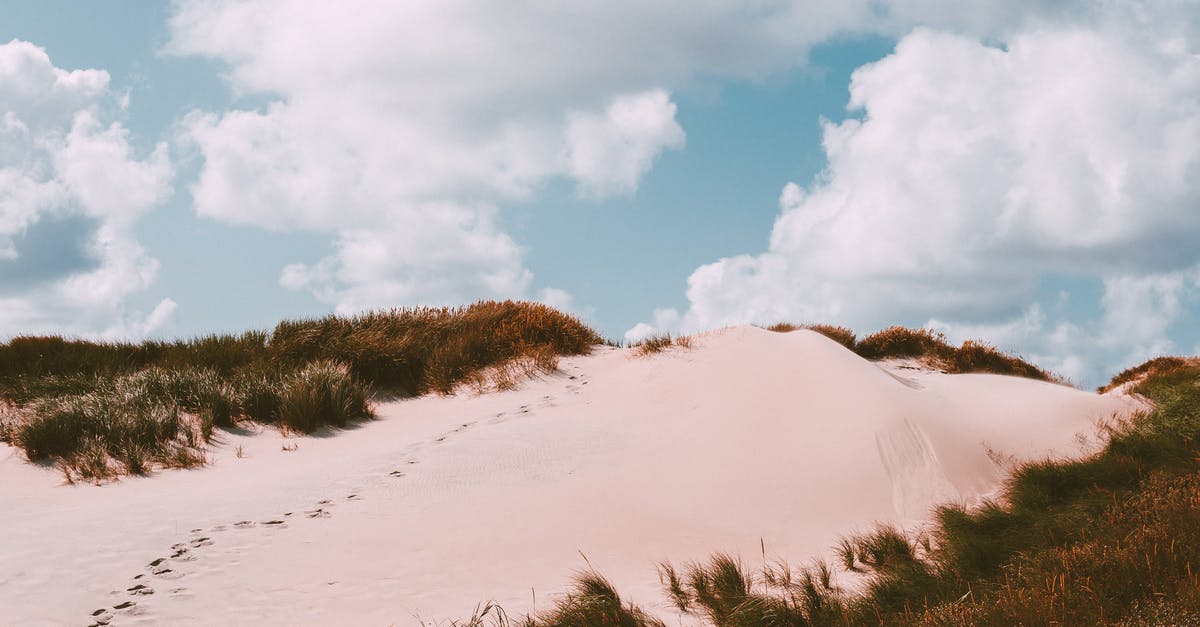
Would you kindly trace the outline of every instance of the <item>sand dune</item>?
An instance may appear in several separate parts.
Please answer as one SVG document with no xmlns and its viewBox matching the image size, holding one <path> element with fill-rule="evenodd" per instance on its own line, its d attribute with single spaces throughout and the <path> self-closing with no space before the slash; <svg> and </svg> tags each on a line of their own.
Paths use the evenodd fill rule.
<svg viewBox="0 0 1200 627">
<path fill-rule="evenodd" d="M 560 372 L 503 393 L 420 398 L 381 405 L 379 420 L 325 437 L 284 438 L 274 431 L 227 434 L 207 468 L 125 480 L 105 486 L 63 486 L 56 470 L 28 465 L 13 448 L 0 449 L 0 624 L 85 624 L 95 610 L 115 624 L 415 624 L 464 617 L 478 601 L 496 599 L 513 612 L 548 606 L 574 570 L 591 564 L 612 579 L 626 596 L 655 610 L 665 609 L 653 563 L 706 558 L 714 549 L 734 552 L 757 564 L 762 552 L 796 562 L 826 554 L 840 536 L 885 520 L 918 526 L 937 502 L 976 502 L 995 491 L 1007 465 L 1023 459 L 1079 455 L 1097 447 L 1096 423 L 1137 406 L 1124 396 L 1100 396 L 1053 384 L 989 375 L 947 375 L 898 364 L 875 365 L 809 330 L 780 334 L 743 326 L 703 336 L 693 346 L 647 357 L 608 347 L 586 357 L 563 359 Z"/>
</svg>

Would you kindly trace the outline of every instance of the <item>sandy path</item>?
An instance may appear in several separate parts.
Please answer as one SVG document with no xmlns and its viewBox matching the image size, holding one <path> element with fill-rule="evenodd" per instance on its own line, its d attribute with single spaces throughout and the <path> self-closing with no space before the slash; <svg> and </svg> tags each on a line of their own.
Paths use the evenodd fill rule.
<svg viewBox="0 0 1200 627">
<path fill-rule="evenodd" d="M 127 480 L 101 487 L 63 486 L 56 471 L 30 466 L 9 448 L 0 452 L 0 624 L 87 624 L 94 610 L 114 624 L 420 624 L 465 617 L 477 601 L 496 599 L 515 612 L 547 606 L 585 559 L 612 579 L 626 596 L 655 609 L 666 609 L 654 569 L 656 560 L 686 561 L 726 549 L 758 564 L 761 548 L 796 563 L 826 552 L 840 535 L 885 520 L 917 525 L 936 502 L 975 501 L 994 490 L 1004 473 L 997 460 L 1075 454 L 1095 446 L 1095 422 L 1134 407 L 1127 398 L 1099 396 L 1056 385 L 989 375 L 947 375 L 892 366 L 885 371 L 813 332 L 775 333 L 739 327 L 699 339 L 695 347 L 641 359 L 616 348 L 562 361 L 560 372 L 512 391 L 475 397 L 430 397 L 382 405 L 380 419 L 330 436 L 287 439 L 274 432 L 225 435 L 210 467 Z"/>
</svg>

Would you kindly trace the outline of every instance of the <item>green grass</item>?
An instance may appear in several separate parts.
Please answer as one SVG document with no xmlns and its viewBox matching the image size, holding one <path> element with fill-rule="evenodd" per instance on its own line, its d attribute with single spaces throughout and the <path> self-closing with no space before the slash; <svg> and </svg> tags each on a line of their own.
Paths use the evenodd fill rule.
<svg viewBox="0 0 1200 627">
<path fill-rule="evenodd" d="M 484 301 L 462 308 L 419 308 L 281 322 L 272 330 L 171 342 L 109 343 L 50 337 L 19 337 L 0 345 L 0 438 L 22 448 L 30 460 L 59 465 L 69 479 L 101 480 L 124 474 L 141 474 L 159 467 L 183 467 L 205 463 L 204 448 L 216 430 L 249 420 L 307 433 L 327 426 L 342 427 L 371 415 L 370 400 L 375 395 L 399 396 L 452 392 L 487 375 L 498 387 L 513 386 L 521 376 L 554 370 L 559 355 L 583 354 L 604 340 L 577 319 L 538 303 Z"/>
<path fill-rule="evenodd" d="M 931 626 L 1086 625 L 1200 625 L 1200 365 L 1195 360 L 1171 361 L 1141 367 L 1124 381 L 1132 382 L 1132 391 L 1153 400 L 1154 410 L 1112 427 L 1108 444 L 1099 454 L 1076 461 L 1038 461 L 1018 467 L 1008 479 L 1001 499 L 976 508 L 942 507 L 927 532 L 915 535 L 885 524 L 869 532 L 846 537 L 836 551 L 841 560 L 837 568 L 860 579 L 853 593 L 837 587 L 834 566 L 822 563 L 794 571 L 783 563 L 751 569 L 734 556 L 718 553 L 708 561 L 679 568 L 661 563 L 659 570 L 664 596 L 693 623 L 726 627 L 756 626 L 911 625 Z M 638 624 L 651 624 L 656 618 L 641 613 Z M 607 598 L 619 598 L 613 589 Z"/>
<path fill-rule="evenodd" d="M 310 433 L 326 425 L 344 427 L 354 421 L 370 418 L 373 414 L 369 405 L 365 389 L 351 374 L 348 366 L 339 362 L 320 361 L 309 364 L 284 378 L 280 389 L 277 413 L 278 421 L 287 428 L 306 433 Z"/>
</svg>

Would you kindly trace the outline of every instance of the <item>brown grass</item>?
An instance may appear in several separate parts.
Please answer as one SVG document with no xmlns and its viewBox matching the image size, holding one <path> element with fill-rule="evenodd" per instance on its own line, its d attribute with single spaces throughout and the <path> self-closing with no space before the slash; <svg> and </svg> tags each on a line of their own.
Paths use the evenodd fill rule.
<svg viewBox="0 0 1200 627">
<path fill-rule="evenodd" d="M 825 324 L 810 324 L 800 325 L 784 322 L 779 322 L 764 328 L 772 332 L 785 333 L 803 329 L 817 332 L 837 342 L 850 350 L 855 350 L 856 342 L 856 333 L 848 327 Z"/>
<path fill-rule="evenodd" d="M 684 335 L 679 336 L 663 335 L 656 335 L 630 344 L 629 347 L 635 349 L 637 356 L 647 356 L 659 353 L 673 346 L 688 349 L 692 347 L 692 336 Z"/>
<path fill-rule="evenodd" d="M 505 391 L 515 389 L 521 382 L 535 377 L 541 374 L 549 374 L 557 371 L 559 356 L 546 347 L 539 347 L 499 364 L 477 370 L 466 377 L 463 385 L 477 395 L 495 391 Z"/>
<path fill-rule="evenodd" d="M 1135 380 L 1168 376 L 1200 365 L 1200 358 L 1193 357 L 1164 356 L 1151 359 L 1139 365 L 1127 369 L 1114 376 L 1109 383 L 1098 388 L 1098 393 L 1105 393 L 1121 385 Z"/>
<path fill-rule="evenodd" d="M 803 327 L 821 334 L 841 344 L 849 350 L 854 351 L 857 345 L 855 332 L 851 329 L 847 327 L 823 324 L 814 324 Z"/>
<path fill-rule="evenodd" d="M 1046 381 L 1061 381 L 1057 377 L 1015 356 L 1009 355 L 982 341 L 968 340 L 956 347 L 947 342 L 943 334 L 927 329 L 912 329 L 900 326 L 889 327 L 861 339 L 848 327 L 823 324 L 804 324 L 778 323 L 765 328 L 777 332 L 789 332 L 802 329 L 812 330 L 826 336 L 866 359 L 875 361 L 892 358 L 913 358 L 928 366 L 951 373 L 981 372 L 1017 376 Z"/>
</svg>

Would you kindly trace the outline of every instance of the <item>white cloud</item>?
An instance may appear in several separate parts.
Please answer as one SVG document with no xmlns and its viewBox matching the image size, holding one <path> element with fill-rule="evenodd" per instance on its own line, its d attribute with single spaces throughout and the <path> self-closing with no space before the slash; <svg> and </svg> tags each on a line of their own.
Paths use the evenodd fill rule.
<svg viewBox="0 0 1200 627">
<path fill-rule="evenodd" d="M 415 303 L 452 304 L 460 302 L 464 293 L 480 298 L 503 298 L 525 292 L 532 277 L 521 265 L 521 251 L 509 237 L 495 229 L 491 211 L 485 208 L 465 210 L 452 204 L 401 208 L 407 214 L 396 219 L 399 228 L 342 230 L 338 237 L 335 254 L 313 265 L 295 264 L 284 267 L 280 281 L 283 286 L 293 289 L 310 289 L 320 300 L 333 304 L 338 312 L 343 313 Z M 418 223 L 421 228 L 405 228 Z"/>
<path fill-rule="evenodd" d="M 281 279 L 285 285 L 309 290 L 344 309 L 404 297 L 406 303 L 458 301 L 489 295 L 496 285 L 519 297 L 528 283 L 519 253 L 503 230 L 427 229 L 428 207 L 443 208 L 459 216 L 528 197 L 553 178 L 573 181 L 583 197 L 633 193 L 662 151 L 682 147 L 686 138 L 668 91 L 699 75 L 751 79 L 803 63 L 806 48 L 834 34 L 883 20 L 868 0 L 845 3 L 770 3 L 752 7 L 730 2 L 608 3 L 489 6 L 473 2 L 320 4 L 278 0 L 222 1 L 179 1 L 171 22 L 170 53 L 207 56 L 227 62 L 234 92 L 264 95 L 272 101 L 260 110 L 195 113 L 184 122 L 184 138 L 204 158 L 200 177 L 192 188 L 197 213 L 216 220 L 280 230 L 301 228 L 337 235 L 338 255 L 314 264 L 289 266 Z M 475 265 L 455 261 L 442 273 L 429 264 L 413 269 L 401 263 L 354 260 L 347 242 L 362 240 L 369 231 L 374 239 L 418 238 L 420 250 L 465 251 Z M 499 222 L 481 214 L 465 223 Z M 413 280 L 437 271 L 439 281 Z M 506 280 L 487 278 L 498 266 Z M 493 250 L 499 257 L 479 257 L 479 250 Z"/>
<path fill-rule="evenodd" d="M 680 317 L 678 312 L 672 308 L 660 308 L 653 311 L 653 323 L 639 323 L 627 331 L 624 335 L 625 343 L 635 343 L 658 335 L 679 333 Z"/>
<path fill-rule="evenodd" d="M 258 110 L 194 113 L 184 121 L 184 137 L 204 159 L 193 193 L 197 213 L 217 220 L 281 230 L 304 229 L 330 233 L 337 241 L 332 257 L 283 268 L 281 284 L 310 291 L 343 311 L 378 305 L 457 302 L 480 297 L 525 296 L 533 282 L 520 251 L 495 213 L 507 202 L 529 198 L 555 178 L 572 181 L 583 197 L 633 193 L 662 151 L 682 147 L 686 139 L 670 95 L 699 76 L 748 81 L 803 64 L 810 46 L 845 34 L 905 35 L 894 54 L 855 73 L 849 105 L 862 116 L 824 126 L 828 171 L 810 185 L 786 185 L 767 252 L 725 259 L 697 269 L 688 280 L 689 309 L 681 314 L 666 310 L 648 327 L 687 330 L 730 323 L 795 319 L 845 321 L 861 328 L 917 318 L 990 329 L 1022 329 L 1044 275 L 1104 281 L 1169 274 L 1197 262 L 1190 250 L 1197 233 L 1198 69 L 1191 43 L 1199 32 L 1186 2 L 946 2 L 942 0 L 860 0 L 852 2 L 622 2 L 491 6 L 474 2 L 321 4 L 266 0 L 185 0 L 176 4 L 168 51 L 223 60 L 234 92 L 264 96 L 272 102 Z M 1093 331 L 1051 312 L 1039 331 L 1048 338 Z M 1154 345 L 1150 339 L 1122 340 L 1129 347 Z M 1079 358 L 1059 360 L 1082 373 Z"/>
<path fill-rule="evenodd" d="M 165 144 L 159 144 L 151 154 L 141 159 L 133 154 L 127 130 L 119 123 L 103 124 L 99 119 L 110 98 L 108 73 L 100 70 L 65 70 L 54 66 L 45 50 L 31 43 L 15 40 L 0 47 L 0 234 L 0 264 L 10 264 L 15 273 L 45 270 L 24 267 L 23 252 L 22 243 L 31 230 L 58 221 L 73 219 L 90 226 L 84 242 L 51 241 L 63 247 L 63 257 L 88 260 L 87 264 L 58 268 L 55 275 L 31 285 L 18 281 L 8 286 L 0 285 L 0 328 L 27 333 L 56 333 L 119 336 L 121 328 L 139 336 L 141 327 L 137 313 L 126 310 L 125 299 L 152 284 L 158 265 L 137 242 L 133 229 L 137 218 L 169 197 L 172 171 Z M 154 320 L 161 324 L 170 313 L 158 309 Z"/>
<path fill-rule="evenodd" d="M 602 115 L 578 112 L 569 116 L 567 130 L 567 167 L 571 177 L 578 181 L 583 195 L 598 197 L 614 193 L 632 193 L 643 175 L 648 172 L 657 156 L 666 148 L 681 149 L 685 141 L 685 133 L 675 120 L 676 106 L 662 89 L 619 98 L 610 104 Z"/>
<path fill-rule="evenodd" d="M 566 291 L 559 288 L 547 287 L 538 291 L 537 297 L 537 301 L 565 312 L 570 312 L 574 311 L 574 302 L 573 295 Z"/>
<path fill-rule="evenodd" d="M 901 39 L 894 53 L 853 73 L 849 107 L 862 116 L 823 125 L 828 168 L 810 186 L 786 185 L 766 253 L 729 258 L 698 268 L 688 280 L 689 307 L 680 326 L 686 330 L 750 321 L 827 320 L 869 329 L 904 320 L 936 318 L 943 325 L 981 331 L 1029 353 L 1073 333 L 1089 339 L 1108 338 L 1095 354 L 1069 356 L 1066 344 L 1039 353 L 1044 363 L 1059 362 L 1087 377 L 1096 377 L 1096 361 L 1163 350 L 1169 328 L 1180 316 L 1180 301 L 1195 285 L 1181 275 L 1200 261 L 1200 175 L 1200 61 L 1190 41 L 1097 17 L 1095 27 L 1035 26 L 1010 36 L 997 48 L 971 37 L 920 29 Z M 1049 275 L 1104 282 L 1103 321 L 1091 326 L 1056 315 L 1051 323 L 1029 307 L 1036 299 L 1039 282 Z M 1148 22 L 1159 25 L 1171 22 L 1158 14 Z"/>
</svg>

